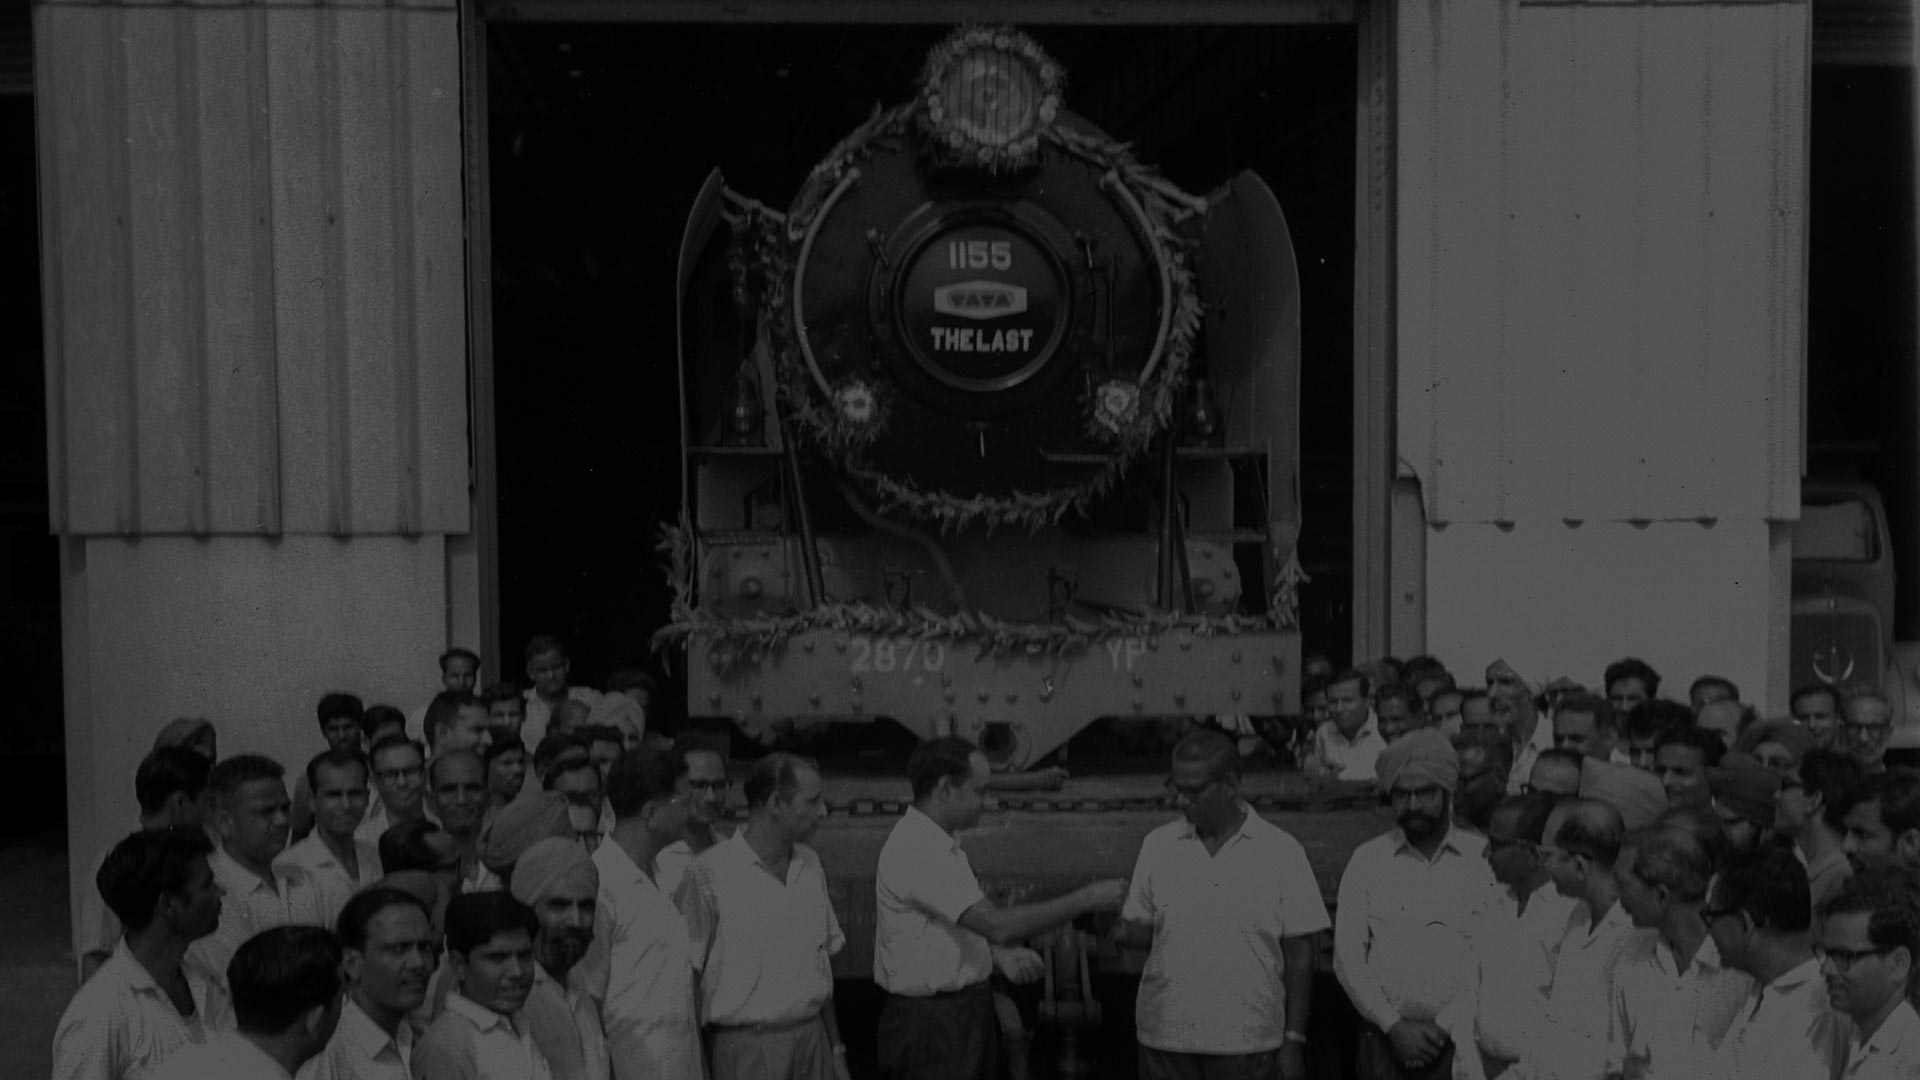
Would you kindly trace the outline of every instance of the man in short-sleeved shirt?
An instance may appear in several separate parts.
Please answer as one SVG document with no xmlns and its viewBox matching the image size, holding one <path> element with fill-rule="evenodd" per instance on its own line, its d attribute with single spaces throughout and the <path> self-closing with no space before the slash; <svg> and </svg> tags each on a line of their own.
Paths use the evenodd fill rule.
<svg viewBox="0 0 1920 1080">
<path fill-rule="evenodd" d="M 1149 934 L 1153 945 L 1139 987 L 1136 1010 L 1141 1076 L 1147 1080 L 1213 1076 L 1300 1078 L 1305 1075 L 1304 1051 L 1313 965 L 1311 935 L 1331 928 L 1320 891 L 1301 845 L 1287 833 L 1262 819 L 1239 796 L 1240 765 L 1235 745 L 1218 732 L 1203 731 L 1187 737 L 1175 748 L 1169 787 L 1183 816 L 1150 832 L 1143 843 L 1122 915 L 1134 941 Z"/>
<path fill-rule="evenodd" d="M 189 943 L 213 932 L 219 920 L 221 897 L 206 859 L 212 846 L 200 828 L 177 827 L 133 833 L 110 851 L 99 873 L 100 892 L 126 930 L 111 956 L 80 989 L 59 1020 L 52 1046 L 53 1080 L 134 1080 L 150 1075 L 167 1058 L 187 1046 L 205 1041 L 209 987 L 183 959 Z"/>
<path fill-rule="evenodd" d="M 824 870 L 816 853 L 804 843 L 827 814 L 818 766 L 792 754 L 774 753 L 758 761 L 744 784 L 750 819 L 744 829 L 695 858 L 678 893 L 677 904 L 687 919 L 694 967 L 699 974 L 702 1020 L 710 1027 L 709 1062 L 714 1080 L 753 1080 L 770 1075 L 793 1080 L 845 1080 L 846 1058 L 833 1008 L 832 958 L 846 941 L 830 902 Z"/>
<path fill-rule="evenodd" d="M 887 838 L 876 867 L 875 980 L 890 995 L 880 1017 L 878 1043 L 881 1074 L 888 1080 L 967 1080 L 994 1075 L 998 1059 L 998 1026 L 987 978 L 996 964 L 1015 981 L 1030 981 L 1042 972 L 1031 950 L 1005 948 L 1088 912 L 1118 909 L 1124 898 L 1125 882 L 1102 881 L 1056 899 L 1004 909 L 987 900 L 954 833 L 978 823 L 991 770 L 985 758 L 967 739 L 947 737 L 924 742 L 915 749 L 908 766 L 914 801 Z"/>
<path fill-rule="evenodd" d="M 135 793 L 141 810 L 137 828 L 147 831 L 177 825 L 204 828 L 208 814 L 207 782 L 211 764 L 201 753 L 182 746 L 157 747 L 142 762 L 135 776 Z M 102 899 L 94 884 L 111 847 L 103 848 L 88 869 L 80 903 L 81 931 L 74 947 L 82 984 L 112 955 L 121 937 L 122 926 Z"/>
<path fill-rule="evenodd" d="M 291 877 L 304 875 L 315 895 L 314 903 L 319 925 L 331 927 L 353 894 L 378 882 L 382 874 L 377 844 L 354 835 L 366 813 L 370 772 L 368 761 L 358 750 L 346 749 L 326 751 L 311 761 L 306 770 L 308 790 L 312 792 L 314 832 L 288 847 L 274 862 L 275 870 Z"/>
</svg>

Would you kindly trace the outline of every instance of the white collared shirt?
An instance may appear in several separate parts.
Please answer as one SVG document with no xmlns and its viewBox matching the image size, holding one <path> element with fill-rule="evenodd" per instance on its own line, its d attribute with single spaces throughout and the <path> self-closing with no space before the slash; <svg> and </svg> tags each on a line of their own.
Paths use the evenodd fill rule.
<svg viewBox="0 0 1920 1080">
<path fill-rule="evenodd" d="M 992 970 L 991 948 L 985 937 L 958 924 L 962 914 L 986 897 L 958 840 L 911 805 L 890 832 L 878 858 L 875 877 L 876 909 L 874 976 L 881 989 L 904 996 L 926 996 L 965 988 L 986 980 Z"/>
<path fill-rule="evenodd" d="M 213 1037 L 205 1043 L 189 1046 L 172 1055 L 154 1075 L 153 1080 L 293 1080 L 285 1068 L 250 1040 L 238 1033 Z"/>
<path fill-rule="evenodd" d="M 289 925 L 324 926 L 319 895 L 304 871 L 276 864 L 272 869 L 272 883 L 244 867 L 220 847 L 209 858 L 209 867 L 223 894 L 218 928 L 213 933 L 196 941 L 188 948 L 187 963 L 197 967 L 216 994 L 207 1015 L 208 1030 L 231 1031 L 234 1027 L 230 995 L 227 989 L 226 971 L 233 954 L 249 939 L 263 930 Z"/>
<path fill-rule="evenodd" d="M 1279 1049 L 1284 1043 L 1286 1015 L 1285 964 L 1281 941 L 1317 933 L 1331 927 L 1318 883 L 1299 842 L 1243 804 L 1244 821 L 1212 854 L 1184 816 L 1154 829 L 1143 841 L 1121 916 L 1129 922 L 1152 925 L 1154 937 L 1138 991 L 1136 1013 L 1138 1040 L 1143 1046 L 1174 1053 L 1253 1054 Z"/>
<path fill-rule="evenodd" d="M 585 970 L 579 964 L 569 971 L 564 984 L 554 979 L 545 967 L 536 963 L 534 984 L 520 1015 L 551 1069 L 555 1080 L 610 1080 L 610 1057 L 598 1002 L 589 994 Z"/>
<path fill-rule="evenodd" d="M 1324 721 L 1315 731 L 1312 754 L 1340 780 L 1359 781 L 1376 779 L 1376 759 L 1387 744 L 1379 732 L 1377 719 L 1370 711 L 1366 720 L 1351 739 L 1341 733 L 1335 720 Z"/>
<path fill-rule="evenodd" d="M 1722 1040 L 1753 992 L 1755 982 L 1746 974 L 1723 965 L 1712 937 L 1705 939 L 1683 972 L 1668 942 L 1657 934 L 1637 936 L 1617 961 L 1609 1013 L 1609 1061 L 1624 1063 L 1624 1072 L 1651 1080 L 1693 1080 L 1711 1075 Z"/>
<path fill-rule="evenodd" d="M 688 868 L 699 853 L 694 852 L 689 842 L 683 838 L 663 848 L 655 855 L 656 879 L 663 892 L 670 896 L 675 896 Z M 730 834 L 721 823 L 716 822 L 713 826 L 716 845 L 730 838 Z"/>
<path fill-rule="evenodd" d="M 1818 959 L 1810 958 L 1765 986 L 1754 988 L 1720 1045 L 1718 1076 L 1723 1080 L 1766 1077 L 1781 1080 L 1828 1080 L 1844 1058 L 1853 1033 L 1850 1019 L 1832 1008 Z"/>
<path fill-rule="evenodd" d="M 1656 932 L 1636 929 L 1622 905 L 1615 901 L 1596 923 L 1586 902 L 1576 903 L 1557 954 L 1547 1008 L 1547 1026 L 1531 1047 L 1546 1065 L 1546 1074 L 1565 1080 L 1601 1076 L 1609 1063 L 1607 1038 L 1614 977 L 1621 956 L 1633 942 Z"/>
<path fill-rule="evenodd" d="M 615 1080 L 701 1080 L 704 1068 L 695 1002 L 695 982 L 685 921 L 672 902 L 614 841 L 604 841 L 593 855 L 600 879 L 595 917 L 595 939 L 601 951 L 587 975 L 602 1003 L 602 1017 Z"/>
<path fill-rule="evenodd" d="M 305 874 L 315 895 L 314 904 L 322 925 L 331 929 L 341 911 L 354 894 L 377 883 L 382 877 L 377 845 L 357 836 L 352 839 L 357 873 L 350 873 L 317 831 L 292 845 L 274 861 L 275 871 L 284 871 L 290 875 Z"/>
<path fill-rule="evenodd" d="M 1432 1019 L 1473 983 L 1467 933 L 1497 887 L 1484 854 L 1485 838 L 1450 825 L 1431 861 L 1412 847 L 1398 827 L 1356 847 L 1343 874 L 1336 904 L 1340 917 L 1335 924 L 1335 971 L 1361 1017 L 1386 1031 L 1401 1019 Z"/>
<path fill-rule="evenodd" d="M 1524 745 L 1517 748 L 1514 755 L 1514 760 L 1506 785 L 1507 795 L 1520 794 L 1524 785 L 1528 782 L 1533 767 L 1540 753 L 1554 746 L 1554 736 L 1551 722 L 1546 716 L 1536 714 L 1535 728 L 1531 739 Z"/>
<path fill-rule="evenodd" d="M 204 1021 L 210 989 L 198 973 L 182 965 L 195 1010 L 193 1016 L 182 1016 L 162 987 L 131 953 L 123 938 L 109 958 L 79 990 L 62 1015 L 53 1037 L 53 1080 L 139 1080 L 154 1073 L 169 1058 L 187 1046 L 203 1042 L 208 1035 Z"/>
<path fill-rule="evenodd" d="M 386 1033 L 350 995 L 343 1006 L 339 1023 L 327 1046 L 299 1070 L 298 1080 L 413 1080 L 411 1061 L 415 1042 L 413 1028 L 403 1019 L 392 1036 Z"/>
<path fill-rule="evenodd" d="M 449 995 L 445 1008 L 419 1040 L 413 1052 L 413 1072 L 423 1080 L 554 1080 L 548 1063 L 535 1044 L 523 1021 L 493 1011 L 456 992 Z"/>
<path fill-rule="evenodd" d="M 824 869 L 816 853 L 804 843 L 793 847 L 783 879 L 776 879 L 765 867 L 741 831 L 695 858 L 675 898 L 688 923 L 693 967 L 699 976 L 702 1022 L 730 1026 L 792 1023 L 818 1014 L 833 994 L 832 958 L 846 941 L 831 904 Z"/>
<path fill-rule="evenodd" d="M 1532 891 L 1523 911 L 1511 890 L 1500 889 L 1475 925 L 1471 938 L 1479 965 L 1477 999 L 1476 1040 L 1483 1052 L 1495 1059 L 1514 1061 L 1528 1056 L 1528 1048 L 1544 1027 L 1555 962 L 1576 902 L 1560 893 L 1549 880 Z"/>
<path fill-rule="evenodd" d="M 1920 1075 L 1920 1017 L 1908 1001 L 1903 1000 L 1864 1044 L 1859 1042 L 1857 1029 L 1849 1046 L 1846 1062 L 1840 1074 L 1841 1080 L 1913 1080 Z"/>
</svg>

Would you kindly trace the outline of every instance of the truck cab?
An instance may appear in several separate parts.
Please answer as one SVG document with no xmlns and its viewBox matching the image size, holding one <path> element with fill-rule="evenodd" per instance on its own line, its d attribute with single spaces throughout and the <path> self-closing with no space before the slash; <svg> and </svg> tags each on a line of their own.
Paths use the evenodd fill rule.
<svg viewBox="0 0 1920 1080">
<path fill-rule="evenodd" d="M 1895 566 L 1884 504 L 1878 490 L 1861 479 L 1809 478 L 1802 483 L 1801 515 L 1793 530 L 1790 625 L 1790 680 L 1795 688 L 1822 682 L 1846 690 L 1876 687 L 1889 698 L 1897 726 L 1920 724 L 1920 682 L 1917 678 L 1920 644 L 1894 642 Z"/>
</svg>

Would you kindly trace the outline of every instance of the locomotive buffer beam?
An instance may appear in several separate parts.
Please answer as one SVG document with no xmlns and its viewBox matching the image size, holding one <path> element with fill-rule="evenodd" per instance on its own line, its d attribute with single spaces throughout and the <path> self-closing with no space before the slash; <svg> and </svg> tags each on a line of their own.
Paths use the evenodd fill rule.
<svg viewBox="0 0 1920 1080">
<path fill-rule="evenodd" d="M 869 635 L 833 630 L 804 630 L 767 649 L 748 649 L 695 635 L 689 642 L 689 708 L 696 715 L 730 718 L 751 736 L 766 738 L 780 722 L 894 720 L 922 738 L 958 733 L 984 745 L 997 769 L 1020 771 L 1032 767 L 1096 718 L 1234 714 L 1268 715 L 1297 713 L 1298 632 L 1282 630 L 1212 635 L 1180 630 L 1089 639 L 1054 651 L 1046 648 L 993 650 L 974 640 Z"/>
</svg>

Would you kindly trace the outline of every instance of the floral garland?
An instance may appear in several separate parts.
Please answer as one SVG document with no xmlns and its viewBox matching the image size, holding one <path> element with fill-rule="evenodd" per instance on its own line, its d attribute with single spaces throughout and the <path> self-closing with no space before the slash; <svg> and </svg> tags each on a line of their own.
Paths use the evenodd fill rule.
<svg viewBox="0 0 1920 1080">
<path fill-rule="evenodd" d="M 947 159 L 998 173 L 1025 169 L 1037 162 L 1042 135 L 1050 131 L 1060 111 L 1064 75 L 1058 65 L 1030 37 L 1006 27 L 960 29 L 929 52 L 919 84 L 917 122 L 931 144 Z M 1039 98 L 1027 123 L 1019 132 L 994 133 L 979 130 L 972 119 L 951 108 L 945 97 L 946 85 L 958 66 L 980 62 L 981 53 L 997 52 L 1017 57 L 1038 82 Z M 958 73 L 964 79 L 969 73 L 963 66 Z M 991 73 L 974 71 L 975 77 Z"/>
<path fill-rule="evenodd" d="M 1200 637 L 1256 633 L 1290 625 L 1263 616 L 1156 613 L 1112 613 L 1094 617 L 1067 615 L 1048 623 L 1011 622 L 978 612 L 942 613 L 925 606 L 895 609 L 863 603 L 831 603 L 796 612 L 729 618 L 698 609 L 693 602 L 696 558 L 692 534 L 684 519 L 680 525 L 664 527 L 657 549 L 663 554 L 673 595 L 670 622 L 653 636 L 656 651 L 697 638 L 706 641 L 725 669 L 752 663 L 777 652 L 796 636 L 818 630 L 974 646 L 982 660 L 1076 656 L 1109 640 L 1184 633 Z"/>
</svg>

